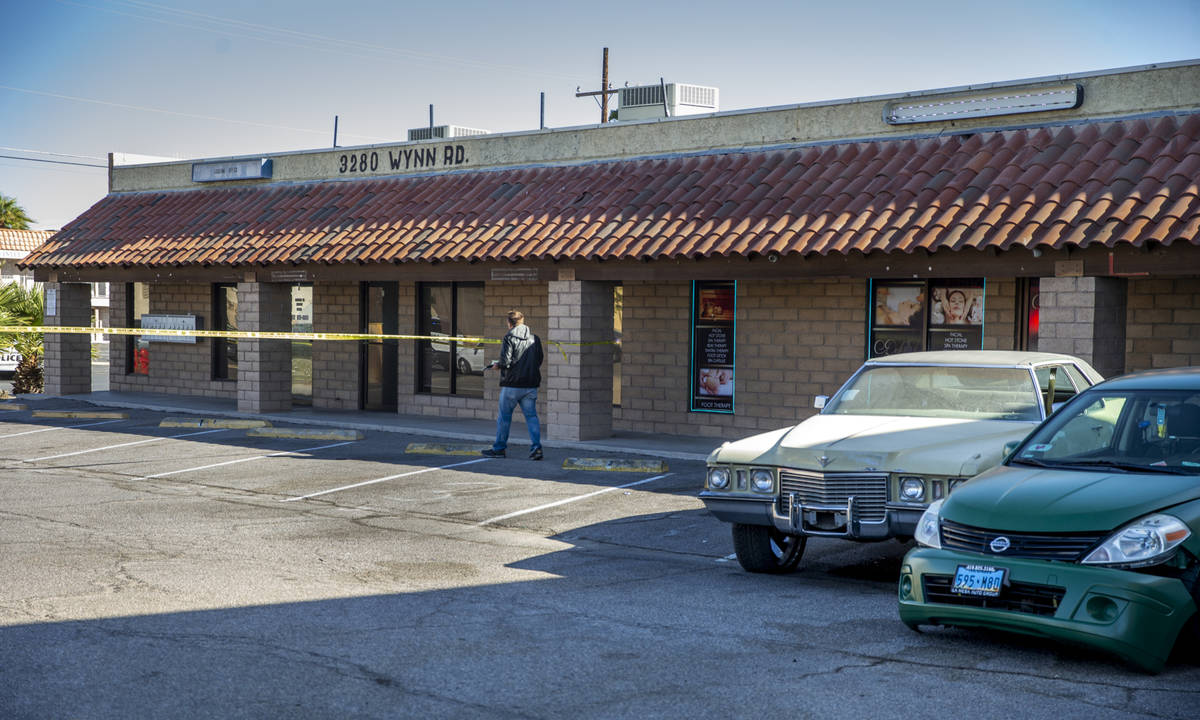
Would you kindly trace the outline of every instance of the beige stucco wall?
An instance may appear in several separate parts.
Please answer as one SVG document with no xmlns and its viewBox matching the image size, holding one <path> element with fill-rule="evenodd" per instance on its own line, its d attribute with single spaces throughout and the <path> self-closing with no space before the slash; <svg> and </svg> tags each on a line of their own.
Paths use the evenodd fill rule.
<svg viewBox="0 0 1200 720">
<path fill-rule="evenodd" d="M 203 184 L 211 186 L 330 179 L 349 179 L 545 163 L 574 163 L 595 160 L 726 148 L 939 134 L 978 128 L 994 128 L 1159 112 L 1200 106 L 1200 61 L 1181 64 L 955 88 L 677 118 L 469 137 L 449 140 L 386 144 L 260 155 L 273 159 L 273 180 Z M 1008 87 L 1026 90 L 1077 83 L 1083 88 L 1083 103 L 1078 109 L 906 125 L 889 125 L 882 120 L 887 104 L 907 98 L 921 101 L 966 98 Z M 116 167 L 111 174 L 113 192 L 198 187 L 191 181 L 192 161 Z M 405 163 L 394 169 L 388 160 L 415 151 L 434 150 L 434 165 Z M 368 157 L 367 172 L 342 170 L 342 157 Z M 445 163 L 447 146 L 455 153 L 450 163 Z M 374 171 L 370 155 L 375 154 Z"/>
</svg>

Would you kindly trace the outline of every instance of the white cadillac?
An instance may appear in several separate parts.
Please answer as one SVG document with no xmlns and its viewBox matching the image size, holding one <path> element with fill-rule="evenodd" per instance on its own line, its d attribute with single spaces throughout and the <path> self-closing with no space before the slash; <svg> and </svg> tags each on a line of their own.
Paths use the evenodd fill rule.
<svg viewBox="0 0 1200 720">
<path fill-rule="evenodd" d="M 820 395 L 813 404 L 822 412 L 796 425 L 724 444 L 710 453 L 702 500 L 714 516 L 732 524 L 733 543 L 740 565 L 750 572 L 787 573 L 799 565 L 808 535 L 827 536 L 863 541 L 911 537 L 921 515 L 930 502 L 945 497 L 957 484 L 1001 462 L 1006 449 L 1025 437 L 1059 404 L 1103 379 L 1090 365 L 1073 356 L 1034 352 L 947 351 L 898 354 L 867 361 L 830 400 Z"/>
</svg>

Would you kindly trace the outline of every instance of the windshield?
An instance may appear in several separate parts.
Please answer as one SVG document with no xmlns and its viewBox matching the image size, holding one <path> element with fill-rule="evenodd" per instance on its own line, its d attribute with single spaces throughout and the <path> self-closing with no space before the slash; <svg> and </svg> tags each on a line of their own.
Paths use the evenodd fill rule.
<svg viewBox="0 0 1200 720">
<path fill-rule="evenodd" d="M 882 415 L 1040 421 L 1039 396 L 1035 391 L 1030 372 L 1019 368 L 939 366 L 872 366 L 859 373 L 825 409 L 823 414 Z"/>
<path fill-rule="evenodd" d="M 1100 391 L 1087 393 L 1032 433 L 1011 461 L 1020 464 L 1081 467 L 1101 467 L 1118 471 L 1187 473 L 1200 475 L 1200 393 L 1189 391 L 1131 391 L 1107 393 Z"/>
</svg>

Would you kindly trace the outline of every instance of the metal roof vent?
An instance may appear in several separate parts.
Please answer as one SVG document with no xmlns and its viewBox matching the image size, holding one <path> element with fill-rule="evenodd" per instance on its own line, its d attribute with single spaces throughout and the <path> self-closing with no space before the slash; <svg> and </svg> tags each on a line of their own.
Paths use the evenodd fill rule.
<svg viewBox="0 0 1200 720">
<path fill-rule="evenodd" d="M 719 88 L 677 83 L 625 87 L 618 89 L 619 105 L 617 119 L 621 121 L 660 118 L 667 116 L 672 117 L 717 112 L 719 108 Z"/>
<path fill-rule="evenodd" d="M 408 129 L 408 141 L 439 139 L 445 139 L 470 136 L 484 135 L 488 134 L 489 130 L 478 129 L 452 125 L 442 125 L 438 126 Z"/>
</svg>

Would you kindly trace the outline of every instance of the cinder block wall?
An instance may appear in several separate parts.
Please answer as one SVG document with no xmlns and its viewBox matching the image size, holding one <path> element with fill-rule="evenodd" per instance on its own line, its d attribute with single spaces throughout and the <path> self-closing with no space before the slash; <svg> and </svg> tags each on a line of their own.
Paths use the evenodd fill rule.
<svg viewBox="0 0 1200 720">
<path fill-rule="evenodd" d="M 355 341 L 313 341 L 313 408 L 352 410 L 359 408 L 360 392 L 359 343 Z M 358 283 L 316 283 L 313 287 L 314 332 L 343 333 L 358 333 L 360 316 L 360 293 Z"/>
<path fill-rule="evenodd" d="M 624 283 L 622 375 L 622 406 L 614 412 L 614 428 L 623 430 L 698 435 L 717 438 L 787 426 L 813 414 L 813 396 L 832 393 L 865 360 L 866 284 L 863 280 L 816 279 L 799 281 L 739 282 L 737 290 L 735 415 L 688 412 L 690 384 L 689 347 L 691 285 L 687 282 Z"/>
<path fill-rule="evenodd" d="M 495 418 L 499 394 L 499 373 L 493 370 L 486 371 L 483 376 L 484 398 L 476 398 L 418 393 L 414 392 L 416 372 L 416 341 L 403 341 L 399 349 L 398 413 L 487 420 Z M 545 346 L 546 362 L 542 369 L 543 379 L 548 376 L 548 368 L 559 352 L 547 342 L 547 283 L 487 282 L 484 288 L 485 336 L 498 341 L 507 331 L 506 315 L 509 310 L 518 308 L 526 317 L 526 324 L 542 339 Z M 417 296 L 415 283 L 401 283 L 399 287 L 399 326 L 402 332 L 415 334 L 417 330 L 416 311 Z M 514 415 L 513 437 L 518 439 L 525 432 L 523 416 L 518 410 Z M 547 423 L 544 393 L 539 393 L 538 412 L 545 437 Z M 486 357 L 489 361 L 499 357 L 499 343 L 487 344 Z"/>
<path fill-rule="evenodd" d="M 117 391 L 162 393 L 175 395 L 215 397 L 237 399 L 237 383 L 231 380 L 211 380 L 212 341 L 202 337 L 193 344 L 164 343 L 158 342 L 150 343 L 150 375 L 127 374 L 127 342 L 124 336 L 113 336 L 110 346 L 110 390 Z M 159 283 L 150 285 L 149 309 L 151 314 L 173 314 L 194 315 L 203 318 L 203 328 L 211 330 L 212 286 L 206 283 Z M 110 287 L 110 302 L 112 325 L 118 327 L 125 326 L 126 310 L 126 284 L 112 283 Z"/>
<path fill-rule="evenodd" d="M 1188 277 L 1149 279 L 1131 279 L 1128 284 L 1127 300 L 1126 353 L 1126 371 L 1185 366 L 1200 366 L 1200 277 Z"/>
<path fill-rule="evenodd" d="M 52 333 L 44 336 L 43 346 L 44 392 L 49 397 L 91 392 L 90 336 L 85 334 L 64 334 Z M 46 292 L 57 292 L 56 308 L 51 308 L 47 303 L 45 321 L 47 325 L 74 326 L 85 326 L 90 324 L 90 286 L 83 283 L 47 283 Z"/>
<path fill-rule="evenodd" d="M 983 350 L 1014 350 L 1016 341 L 1017 301 L 1016 279 L 997 280 L 989 278 L 986 283 Z"/>
<path fill-rule="evenodd" d="M 1040 280 L 1040 321 L 1038 346 L 1041 350 L 1075 355 L 1090 363 L 1096 370 L 1106 377 L 1122 374 L 1126 368 L 1127 283 L 1121 278 L 1095 277 L 1046 277 Z"/>
</svg>

